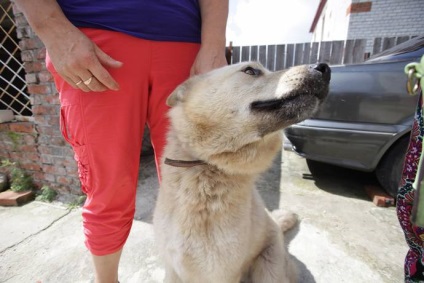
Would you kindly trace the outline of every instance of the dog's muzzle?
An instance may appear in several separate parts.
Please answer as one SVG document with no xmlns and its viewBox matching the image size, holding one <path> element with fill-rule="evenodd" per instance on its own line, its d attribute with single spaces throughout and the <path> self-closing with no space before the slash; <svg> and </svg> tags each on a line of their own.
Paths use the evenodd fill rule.
<svg viewBox="0 0 424 283">
<path fill-rule="evenodd" d="M 305 87 L 300 87 L 293 89 L 293 93 L 284 96 L 280 98 L 271 99 L 267 100 L 261 100 L 252 102 L 250 106 L 252 110 L 257 111 L 268 111 L 277 110 L 281 108 L 285 104 L 291 101 L 296 99 L 302 95 L 312 95 L 322 100 L 327 96 L 328 92 L 328 86 L 331 79 L 331 70 L 327 63 L 317 63 L 319 64 L 309 66 L 307 71 L 311 74 L 310 78 L 305 79 L 311 82 L 305 83 Z M 312 84 L 316 87 L 311 87 Z M 320 77 L 316 75 L 319 73 Z"/>
</svg>

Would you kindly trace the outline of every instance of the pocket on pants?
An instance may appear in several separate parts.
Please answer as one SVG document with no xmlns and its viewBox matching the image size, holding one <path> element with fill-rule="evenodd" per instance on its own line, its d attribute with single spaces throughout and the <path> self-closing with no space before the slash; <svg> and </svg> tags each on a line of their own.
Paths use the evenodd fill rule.
<svg viewBox="0 0 424 283">
<path fill-rule="evenodd" d="M 90 186 L 91 174 L 88 150 L 88 146 L 84 144 L 84 139 L 80 113 L 78 112 L 79 107 L 74 105 L 75 106 L 62 106 L 60 112 L 60 128 L 63 138 L 70 144 L 73 149 L 74 153 L 74 158 L 77 163 L 78 172 L 78 176 L 81 183 L 81 190 L 86 194 L 88 193 Z"/>
<path fill-rule="evenodd" d="M 83 146 L 73 146 L 74 154 L 75 152 L 74 159 L 76 160 L 78 169 L 78 174 L 81 184 L 81 190 L 86 194 L 88 193 L 88 189 L 90 186 L 90 171 L 89 160 L 87 152 L 87 148 L 84 144 Z"/>
</svg>

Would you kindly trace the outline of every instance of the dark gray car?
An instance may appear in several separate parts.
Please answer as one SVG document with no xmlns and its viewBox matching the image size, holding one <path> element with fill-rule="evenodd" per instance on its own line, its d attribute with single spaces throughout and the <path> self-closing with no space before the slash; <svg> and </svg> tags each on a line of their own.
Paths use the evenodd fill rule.
<svg viewBox="0 0 424 283">
<path fill-rule="evenodd" d="M 407 148 L 415 110 L 418 97 L 408 95 L 406 88 L 407 77 L 404 72 L 405 65 L 412 62 L 419 62 L 424 53 L 424 36 L 420 36 L 381 53 L 376 57 L 360 64 L 331 66 L 332 72 L 329 95 L 319 111 L 313 118 L 287 128 L 285 134 L 295 151 L 306 158 L 309 164 L 317 161 L 368 172 L 375 172 L 378 179 L 384 189 L 392 196 L 396 195 L 401 174 L 404 156 Z"/>
</svg>

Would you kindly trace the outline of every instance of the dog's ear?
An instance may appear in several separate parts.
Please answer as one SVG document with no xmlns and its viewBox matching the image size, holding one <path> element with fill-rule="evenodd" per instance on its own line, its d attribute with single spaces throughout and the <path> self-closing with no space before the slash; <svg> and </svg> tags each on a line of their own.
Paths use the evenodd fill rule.
<svg viewBox="0 0 424 283">
<path fill-rule="evenodd" d="M 184 101 L 184 97 L 186 92 L 187 92 L 187 83 L 183 83 L 177 87 L 168 97 L 166 101 L 166 104 L 171 107 L 175 106 L 178 102 L 180 102 Z"/>
</svg>

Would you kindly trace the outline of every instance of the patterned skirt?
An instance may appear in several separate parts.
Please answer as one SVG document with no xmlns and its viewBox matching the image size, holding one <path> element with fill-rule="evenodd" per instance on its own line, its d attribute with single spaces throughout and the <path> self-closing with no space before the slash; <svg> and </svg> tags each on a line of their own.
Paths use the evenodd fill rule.
<svg viewBox="0 0 424 283">
<path fill-rule="evenodd" d="M 397 197 L 397 215 L 402 229 L 403 229 L 409 249 L 406 256 L 404 266 L 405 278 L 405 282 L 424 282 L 424 227 L 417 226 L 411 223 L 411 217 L 415 194 L 415 190 L 413 186 L 416 178 L 418 178 L 419 164 L 422 151 L 422 145 L 424 134 L 423 109 L 422 104 L 423 100 L 421 91 L 417 106 L 410 138 L 409 146 L 406 153 L 401 181 Z"/>
</svg>

